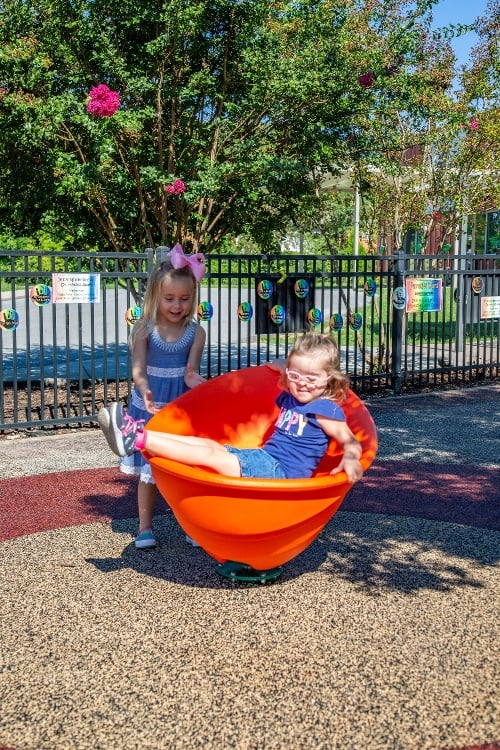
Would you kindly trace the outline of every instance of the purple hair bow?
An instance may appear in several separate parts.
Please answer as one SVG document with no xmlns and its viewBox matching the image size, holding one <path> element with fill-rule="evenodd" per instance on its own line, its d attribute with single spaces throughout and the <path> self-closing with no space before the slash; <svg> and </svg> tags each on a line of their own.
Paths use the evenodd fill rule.
<svg viewBox="0 0 500 750">
<path fill-rule="evenodd" d="M 178 242 L 168 254 L 171 264 L 174 269 L 178 269 L 189 266 L 197 282 L 200 282 L 206 271 L 205 262 L 204 264 L 205 258 L 202 253 L 198 253 L 187 256 L 184 253 L 181 246 Z"/>
</svg>

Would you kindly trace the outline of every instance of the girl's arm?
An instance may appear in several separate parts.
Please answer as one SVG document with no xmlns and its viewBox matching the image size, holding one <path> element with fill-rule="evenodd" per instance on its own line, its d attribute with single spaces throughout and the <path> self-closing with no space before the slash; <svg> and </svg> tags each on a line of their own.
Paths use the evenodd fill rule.
<svg viewBox="0 0 500 750">
<path fill-rule="evenodd" d="M 339 465 L 330 472 L 333 475 L 343 471 L 346 473 L 349 482 L 354 483 L 358 481 L 362 476 L 363 470 L 359 460 L 362 453 L 362 447 L 346 423 L 342 421 L 331 419 L 316 415 L 319 425 L 329 437 L 335 439 L 338 444 L 342 446 L 343 450 L 343 456 Z"/>
<path fill-rule="evenodd" d="M 190 389 L 206 381 L 199 373 L 200 365 L 206 338 L 206 333 L 204 329 L 198 325 L 195 332 L 194 340 L 189 353 L 184 380 L 185 383 Z"/>
<path fill-rule="evenodd" d="M 150 390 L 146 367 L 146 359 L 148 343 L 148 335 L 136 338 L 133 344 L 132 355 L 132 375 L 134 383 L 143 398 L 146 410 L 152 414 L 156 413 L 159 409 L 155 405 L 152 392 Z"/>
</svg>

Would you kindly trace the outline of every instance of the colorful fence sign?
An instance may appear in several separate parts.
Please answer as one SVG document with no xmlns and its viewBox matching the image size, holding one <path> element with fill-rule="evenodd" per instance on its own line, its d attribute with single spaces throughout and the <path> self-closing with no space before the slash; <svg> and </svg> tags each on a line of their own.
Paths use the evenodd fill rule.
<svg viewBox="0 0 500 750">
<path fill-rule="evenodd" d="M 442 310 L 442 278 L 407 278 L 405 283 L 406 289 L 406 313 L 435 312 Z"/>
<path fill-rule="evenodd" d="M 70 273 L 52 273 L 52 298 L 54 303 L 100 303 L 100 274 Z"/>
</svg>

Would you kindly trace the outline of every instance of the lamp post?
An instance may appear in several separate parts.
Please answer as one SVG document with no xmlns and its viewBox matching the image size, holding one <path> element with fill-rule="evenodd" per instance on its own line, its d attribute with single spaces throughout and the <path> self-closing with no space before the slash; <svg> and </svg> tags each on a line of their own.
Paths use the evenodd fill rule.
<svg viewBox="0 0 500 750">
<path fill-rule="evenodd" d="M 359 253 L 359 236 L 360 214 L 360 191 L 359 182 L 356 181 L 354 187 L 355 198 L 354 221 L 353 253 L 356 257 Z"/>
</svg>

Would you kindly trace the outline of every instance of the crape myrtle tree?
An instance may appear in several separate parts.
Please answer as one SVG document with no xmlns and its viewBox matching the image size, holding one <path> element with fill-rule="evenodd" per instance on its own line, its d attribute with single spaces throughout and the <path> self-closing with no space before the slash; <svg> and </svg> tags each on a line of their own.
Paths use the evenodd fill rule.
<svg viewBox="0 0 500 750">
<path fill-rule="evenodd" d="M 16 235 L 31 234 L 42 228 L 65 240 L 68 247 L 132 252 L 148 246 L 170 245 L 177 241 L 194 251 L 217 249 L 224 237 L 246 233 L 267 250 L 292 221 L 297 224 L 318 211 L 318 185 L 323 173 L 379 156 L 376 132 L 389 149 L 393 121 L 380 119 L 395 97 L 405 102 L 406 112 L 418 122 L 426 80 L 406 73 L 417 69 L 425 53 L 433 61 L 434 50 L 422 48 L 432 0 L 414 2 L 367 0 L 310 0 L 303 2 L 264 0 L 173 0 L 166 2 L 143 0 L 1 0 L 0 27 L 0 230 Z"/>
</svg>

